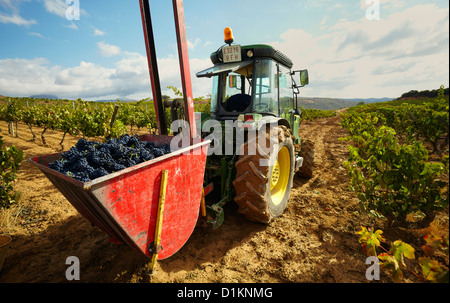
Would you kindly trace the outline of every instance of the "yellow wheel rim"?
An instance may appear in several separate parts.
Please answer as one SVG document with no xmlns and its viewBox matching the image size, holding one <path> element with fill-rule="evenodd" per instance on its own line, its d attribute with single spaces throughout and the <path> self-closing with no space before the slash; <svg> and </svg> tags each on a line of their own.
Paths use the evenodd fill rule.
<svg viewBox="0 0 450 303">
<path fill-rule="evenodd" d="M 271 184 L 271 190 L 275 187 L 278 182 L 279 178 L 280 169 L 278 160 L 276 160 L 276 162 L 273 167 L 272 171 Z"/>
<path fill-rule="evenodd" d="M 287 188 L 289 180 L 291 163 L 290 162 L 290 154 L 288 148 L 285 146 L 279 150 L 277 159 L 274 164 L 272 169 L 271 178 L 271 194 L 272 202 L 276 205 L 280 203 L 285 195 Z"/>
</svg>

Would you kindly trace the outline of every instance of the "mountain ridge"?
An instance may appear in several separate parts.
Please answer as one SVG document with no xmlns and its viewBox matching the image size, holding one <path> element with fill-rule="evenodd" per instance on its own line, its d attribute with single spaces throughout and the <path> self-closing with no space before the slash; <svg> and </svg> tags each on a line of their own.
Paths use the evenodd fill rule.
<svg viewBox="0 0 450 303">
<path fill-rule="evenodd" d="M 315 97 L 299 97 L 297 102 L 298 106 L 308 109 L 333 110 L 354 106 L 361 102 L 368 103 L 383 102 L 392 100 L 395 98 L 355 98 L 349 99 L 337 98 Z"/>
</svg>

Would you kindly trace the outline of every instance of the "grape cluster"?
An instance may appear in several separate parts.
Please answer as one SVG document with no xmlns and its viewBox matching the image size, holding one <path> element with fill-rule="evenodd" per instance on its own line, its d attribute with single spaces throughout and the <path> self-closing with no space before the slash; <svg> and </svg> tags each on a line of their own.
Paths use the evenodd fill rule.
<svg viewBox="0 0 450 303">
<path fill-rule="evenodd" d="M 166 143 L 157 148 L 154 143 L 150 141 L 141 141 L 137 135 L 130 135 L 126 134 L 118 138 L 110 139 L 104 143 L 89 141 L 83 138 L 78 141 L 69 151 L 62 153 L 62 158 L 54 162 L 49 164 L 50 168 L 83 182 L 86 182 L 135 165 L 161 156 L 170 152 L 170 146 Z"/>
</svg>

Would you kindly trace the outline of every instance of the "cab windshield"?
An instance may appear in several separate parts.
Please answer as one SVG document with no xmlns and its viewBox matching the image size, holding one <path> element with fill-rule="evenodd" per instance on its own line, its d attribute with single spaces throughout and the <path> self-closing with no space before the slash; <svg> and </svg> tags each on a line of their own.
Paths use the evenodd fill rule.
<svg viewBox="0 0 450 303">
<path fill-rule="evenodd" d="M 231 115 L 241 113 L 254 113 L 269 114 L 279 116 L 279 81 L 280 83 L 278 67 L 275 61 L 268 59 L 257 59 L 254 63 L 241 68 L 235 71 L 228 71 L 217 74 L 213 78 L 213 88 L 211 104 L 211 112 L 217 112 L 220 114 Z M 287 84 L 286 80 L 282 83 Z"/>
</svg>

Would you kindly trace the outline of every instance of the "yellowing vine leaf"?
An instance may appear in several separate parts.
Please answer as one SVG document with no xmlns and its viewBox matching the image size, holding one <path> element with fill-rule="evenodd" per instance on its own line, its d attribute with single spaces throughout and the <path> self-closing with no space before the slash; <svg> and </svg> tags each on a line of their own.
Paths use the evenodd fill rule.
<svg viewBox="0 0 450 303">
<path fill-rule="evenodd" d="M 399 283 L 403 280 L 403 275 L 402 268 L 406 268 L 406 264 L 404 262 L 404 257 L 411 259 L 415 258 L 414 254 L 415 250 L 412 246 L 400 240 L 396 240 L 392 245 L 389 253 L 383 253 L 377 256 L 381 260 L 380 266 L 391 278 L 395 283 Z"/>
<path fill-rule="evenodd" d="M 395 283 L 399 283 L 402 282 L 403 277 L 403 273 L 399 265 L 398 261 L 394 256 L 387 253 L 382 253 L 377 257 L 381 260 L 380 266 L 391 278 Z"/>
<path fill-rule="evenodd" d="M 423 244 L 422 249 L 427 256 L 432 256 L 435 252 L 435 251 L 439 249 L 444 242 L 444 239 L 441 237 L 431 234 L 424 236 L 424 240 L 426 241 L 426 245 L 424 245 Z"/>
<path fill-rule="evenodd" d="M 382 235 L 383 231 L 379 230 L 378 230 L 374 232 L 372 228 L 367 229 L 366 227 L 361 227 L 361 230 L 360 230 L 355 233 L 360 235 L 359 242 L 360 243 L 361 243 L 363 248 L 367 254 L 367 255 L 372 256 L 377 256 L 376 249 L 379 245 L 380 247 L 380 242 L 384 242 L 385 240 L 383 236 Z"/>
<path fill-rule="evenodd" d="M 437 282 L 446 282 L 448 283 L 448 271 L 437 261 L 429 258 L 423 257 L 419 258 L 419 262 L 422 269 L 423 274 L 424 278 L 428 280 L 428 281 Z M 445 277 L 447 280 L 445 281 Z"/>
<path fill-rule="evenodd" d="M 415 257 L 414 252 L 415 252 L 414 248 L 410 245 L 400 240 L 396 240 L 391 246 L 391 247 L 390 251 L 395 258 L 399 263 L 401 266 L 406 267 L 405 263 L 404 262 L 404 257 L 405 257 L 409 259 L 414 259 Z"/>
</svg>

